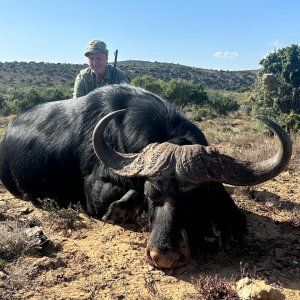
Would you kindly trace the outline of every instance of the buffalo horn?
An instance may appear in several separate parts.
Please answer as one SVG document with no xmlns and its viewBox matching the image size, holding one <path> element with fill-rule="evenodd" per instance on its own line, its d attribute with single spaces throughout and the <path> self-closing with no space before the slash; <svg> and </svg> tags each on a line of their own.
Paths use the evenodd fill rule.
<svg viewBox="0 0 300 300">
<path fill-rule="evenodd" d="M 209 146 L 205 147 L 198 145 L 182 146 L 186 149 L 182 149 L 180 155 L 176 155 L 177 159 L 176 168 L 176 176 L 182 180 L 196 183 L 211 182 L 220 182 L 232 185 L 243 186 L 260 184 L 273 178 L 283 171 L 288 164 L 292 154 L 292 143 L 288 135 L 278 124 L 262 116 L 256 117 L 270 127 L 279 139 L 280 143 L 277 153 L 269 159 L 259 162 L 252 162 L 239 160 L 229 156 L 220 153 L 214 148 Z"/>
<path fill-rule="evenodd" d="M 103 137 L 105 126 L 112 119 L 126 110 L 121 110 L 109 114 L 100 120 L 95 129 L 93 135 L 93 146 L 98 157 L 106 166 L 119 175 L 130 177 L 136 176 L 151 177 L 166 177 L 175 176 L 180 180 L 194 183 L 219 182 L 235 185 L 254 185 L 264 182 L 273 178 L 281 172 L 288 164 L 292 154 L 292 143 L 286 132 L 276 123 L 262 116 L 256 117 L 271 128 L 279 138 L 280 144 L 278 152 L 271 159 L 256 163 L 238 160 L 229 156 L 220 153 L 214 147 L 198 145 L 185 145 L 181 146 L 166 142 L 164 143 L 153 143 L 144 148 L 141 153 L 125 154 L 113 151 L 105 143 Z"/>
<path fill-rule="evenodd" d="M 92 137 L 92 142 L 94 150 L 98 158 L 102 161 L 104 165 L 114 170 L 115 169 L 117 170 L 129 164 L 131 164 L 134 159 L 138 154 L 121 154 L 110 149 L 104 140 L 104 134 L 105 128 L 108 122 L 115 117 L 124 113 L 126 109 L 116 111 L 112 112 L 103 117 L 97 124 L 94 129 Z"/>
</svg>

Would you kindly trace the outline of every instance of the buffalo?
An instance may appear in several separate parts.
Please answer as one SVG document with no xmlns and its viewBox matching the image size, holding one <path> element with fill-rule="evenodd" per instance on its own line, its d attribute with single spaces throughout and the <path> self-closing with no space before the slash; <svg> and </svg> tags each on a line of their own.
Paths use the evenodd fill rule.
<svg viewBox="0 0 300 300">
<path fill-rule="evenodd" d="M 147 213 L 150 231 L 146 252 L 147 260 L 157 268 L 166 269 L 184 266 L 187 262 L 193 249 L 200 250 L 212 245 L 218 247 L 230 240 L 244 236 L 247 228 L 245 215 L 236 205 L 225 189 L 223 183 L 234 185 L 255 185 L 271 179 L 280 173 L 288 164 L 292 151 L 292 143 L 285 131 L 278 125 L 272 121 L 263 117 L 258 118 L 271 128 L 279 138 L 280 144 L 277 154 L 268 160 L 256 163 L 239 160 L 221 153 L 215 148 L 210 146 L 201 130 L 186 118 L 172 105 L 158 96 L 143 89 L 124 84 L 102 87 L 81 98 L 51 102 L 39 105 L 15 118 L 9 125 L 0 146 L 0 171 L 1 181 L 10 192 L 18 198 L 29 199 L 35 202 L 39 199 L 50 198 L 62 206 L 79 201 L 88 214 L 109 221 L 121 222 L 129 218 L 136 218 L 143 212 Z"/>
</svg>

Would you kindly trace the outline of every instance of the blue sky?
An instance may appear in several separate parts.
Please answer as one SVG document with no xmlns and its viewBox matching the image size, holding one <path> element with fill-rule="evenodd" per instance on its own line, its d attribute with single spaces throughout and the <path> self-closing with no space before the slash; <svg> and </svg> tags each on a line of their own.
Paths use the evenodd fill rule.
<svg viewBox="0 0 300 300">
<path fill-rule="evenodd" d="M 118 60 L 138 60 L 167 62 L 215 70 L 246 70 L 260 68 L 259 62 L 268 52 L 293 44 L 300 44 L 300 0 L 238 0 L 228 1 L 188 0 L 184 1 L 172 0 L 115 0 L 109 1 L 91 0 L 0 0 L 0 62 L 13 61 L 24 61 L 72 63 L 85 63 L 84 50 L 89 39 L 100 39 L 105 41 L 110 51 L 109 61 L 113 61 L 114 49 L 120 50 Z"/>
</svg>

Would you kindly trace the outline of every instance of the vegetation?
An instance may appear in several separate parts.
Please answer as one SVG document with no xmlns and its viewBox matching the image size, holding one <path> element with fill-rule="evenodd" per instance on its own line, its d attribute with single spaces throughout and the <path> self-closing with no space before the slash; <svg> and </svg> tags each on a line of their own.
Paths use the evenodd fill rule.
<svg viewBox="0 0 300 300">
<path fill-rule="evenodd" d="M 255 83 L 254 98 L 254 104 L 257 112 L 264 114 L 280 122 L 288 130 L 292 130 L 299 131 L 300 127 L 300 45 L 292 45 L 281 49 L 276 50 L 270 54 L 260 62 L 263 68 L 259 71 L 257 79 Z"/>
<path fill-rule="evenodd" d="M 183 66 L 178 64 L 140 61 L 133 60 L 118 62 L 118 67 L 126 71 L 133 85 L 140 86 L 154 93 L 159 95 L 183 109 L 194 110 L 194 120 L 201 120 L 201 116 L 225 115 L 238 110 L 247 114 L 253 112 L 265 115 L 280 123 L 289 131 L 299 131 L 300 127 L 300 49 L 299 45 L 292 45 L 274 51 L 261 61 L 262 69 L 258 71 L 219 71 Z M 26 62 L 0 63 L 0 114 L 6 116 L 10 114 L 18 114 L 40 103 L 71 98 L 74 80 L 80 69 L 87 66 L 83 64 L 61 64 Z"/>
<path fill-rule="evenodd" d="M 194 284 L 196 289 L 198 293 L 198 297 L 194 299 L 203 300 L 201 299 L 212 300 L 216 300 L 220 299 L 227 300 L 239 300 L 240 298 L 236 290 L 235 289 L 235 285 L 234 281 L 230 281 L 223 278 L 219 278 L 217 275 L 213 276 L 208 276 L 200 275 L 199 278 L 194 279 Z"/>
<path fill-rule="evenodd" d="M 75 78 L 79 70 L 83 69 L 87 65 L 74 64 L 70 64 L 35 62 L 7 62 L 1 63 L 0 61 L 0 93 L 2 88 L 17 87 L 21 87 L 36 86 L 34 87 L 48 86 L 65 85 L 69 87 L 73 86 Z"/>
<path fill-rule="evenodd" d="M 189 104 L 201 105 L 208 101 L 207 95 L 202 86 L 198 84 L 194 84 L 189 81 L 181 79 L 174 79 L 168 82 L 166 82 L 160 79 L 156 79 L 150 76 L 141 76 L 143 77 L 138 77 L 132 80 L 133 85 L 142 87 L 156 94 L 161 96 L 166 99 L 170 102 L 173 103 L 179 107 L 183 107 Z"/>
<path fill-rule="evenodd" d="M 177 64 L 130 60 L 128 61 L 122 61 L 118 62 L 118 67 L 126 72 L 131 80 L 137 77 L 150 76 L 156 79 L 160 79 L 168 82 L 173 79 L 183 79 L 201 85 L 205 88 L 209 88 L 221 90 L 236 91 L 241 92 L 250 91 L 255 80 L 257 70 L 243 71 L 218 71 L 185 66 Z M 0 94 L 1 88 L 34 86 L 39 87 L 62 85 L 72 88 L 74 84 L 75 78 L 79 71 L 88 66 L 84 64 L 72 64 L 33 62 L 8 62 L 0 63 Z"/>
<path fill-rule="evenodd" d="M 142 87 L 152 92 L 161 96 L 177 106 L 182 108 L 188 105 L 194 105 L 197 107 L 202 107 L 209 111 L 219 114 L 226 114 L 231 111 L 237 110 L 239 106 L 237 102 L 230 96 L 225 95 L 224 93 L 220 91 L 216 92 L 211 90 L 208 94 L 204 89 L 202 85 L 182 79 L 174 79 L 168 82 L 149 76 L 143 76 L 141 77 L 137 77 L 131 81 L 131 84 Z M 0 112 L 2 115 L 19 114 L 31 108 L 35 105 L 51 101 L 55 101 L 72 98 L 72 89 L 65 86 L 61 86 L 57 85 L 52 87 L 35 87 L 3 88 L 0 92 Z"/>
<path fill-rule="evenodd" d="M 47 198 L 43 199 L 39 199 L 39 202 L 42 208 L 49 213 L 49 218 L 52 222 L 51 227 L 55 225 L 57 227 L 64 229 L 76 229 L 81 223 L 80 215 L 79 215 L 81 211 L 81 207 L 79 203 L 77 204 L 72 204 L 72 203 L 66 208 L 62 208 L 52 199 Z"/>
<path fill-rule="evenodd" d="M 174 79 L 167 83 L 163 96 L 172 103 L 178 106 L 183 107 L 189 104 L 201 105 L 208 101 L 207 95 L 202 86 L 198 84 L 194 84 L 186 80 L 178 79 Z"/>
<path fill-rule="evenodd" d="M 223 91 L 209 90 L 205 91 L 202 85 L 182 79 L 174 79 L 167 82 L 160 79 L 156 79 L 150 76 L 135 77 L 131 82 L 133 84 L 142 87 L 161 96 L 185 111 L 193 111 L 194 115 L 193 117 L 194 121 L 198 121 L 202 118 L 196 115 L 200 114 L 203 116 L 209 114 L 227 115 L 229 113 L 235 111 L 240 107 L 236 97 L 233 93 L 229 94 Z"/>
<path fill-rule="evenodd" d="M 31 108 L 35 105 L 51 101 L 56 101 L 71 98 L 72 94 L 71 90 L 63 86 L 56 86 L 54 87 L 32 87 L 16 88 L 12 88 L 4 90 L 3 94 L 0 94 L 0 111 L 3 115 L 14 114 L 19 114 Z"/>
<path fill-rule="evenodd" d="M 216 113 L 226 114 L 226 112 L 233 110 L 237 108 L 236 102 L 232 103 L 229 97 L 222 96 L 224 90 L 239 92 L 250 91 L 255 79 L 257 71 L 218 71 L 184 66 L 177 64 L 141 61 L 130 60 L 126 61 L 118 62 L 118 67 L 124 70 L 128 75 L 133 85 L 140 86 L 156 94 L 160 95 L 181 108 L 189 104 L 205 106 Z M 19 114 L 38 104 L 50 101 L 54 101 L 71 98 L 75 78 L 79 71 L 88 66 L 84 64 L 70 64 L 35 62 L 0 62 L 0 114 L 5 116 L 11 114 Z M 219 95 L 215 93 L 210 100 L 206 90 L 208 89 L 219 90 Z"/>
<path fill-rule="evenodd" d="M 226 94 L 219 91 L 214 91 L 212 90 L 208 92 L 208 94 L 207 107 L 211 109 L 220 115 L 225 115 L 229 113 L 229 112 L 236 111 L 239 107 L 239 105 L 237 101 L 233 96 L 234 95 L 226 95 Z"/>
<path fill-rule="evenodd" d="M 143 88 L 155 94 L 162 96 L 166 87 L 166 82 L 160 79 L 157 79 L 151 76 L 145 75 L 147 76 L 139 76 L 133 79 L 132 78 L 131 84 L 135 85 L 133 86 L 138 86 Z"/>
<path fill-rule="evenodd" d="M 8 260 L 16 258 L 23 255 L 30 250 L 34 249 L 39 245 L 39 241 L 36 236 L 28 234 L 28 231 L 32 226 L 28 220 L 21 220 L 17 218 L 17 219 L 11 221 L 7 221 L 3 223 L 0 223 L 0 259 Z"/>
</svg>

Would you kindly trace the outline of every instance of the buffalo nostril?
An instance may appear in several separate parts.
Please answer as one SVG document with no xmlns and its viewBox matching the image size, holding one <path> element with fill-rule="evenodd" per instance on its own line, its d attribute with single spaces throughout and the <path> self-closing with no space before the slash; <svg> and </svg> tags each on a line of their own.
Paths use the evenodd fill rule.
<svg viewBox="0 0 300 300">
<path fill-rule="evenodd" d="M 147 249 L 147 258 L 149 263 L 157 268 L 159 268 L 158 263 L 160 259 L 159 258 L 159 253 L 158 251 L 153 249 L 151 250 Z"/>
<path fill-rule="evenodd" d="M 147 256 L 150 264 L 154 265 L 156 268 L 161 269 L 169 269 L 179 267 L 185 265 L 187 261 L 187 257 L 185 255 L 178 253 L 174 251 L 163 251 L 159 249 L 155 248 L 151 249 L 147 249 Z"/>
</svg>

